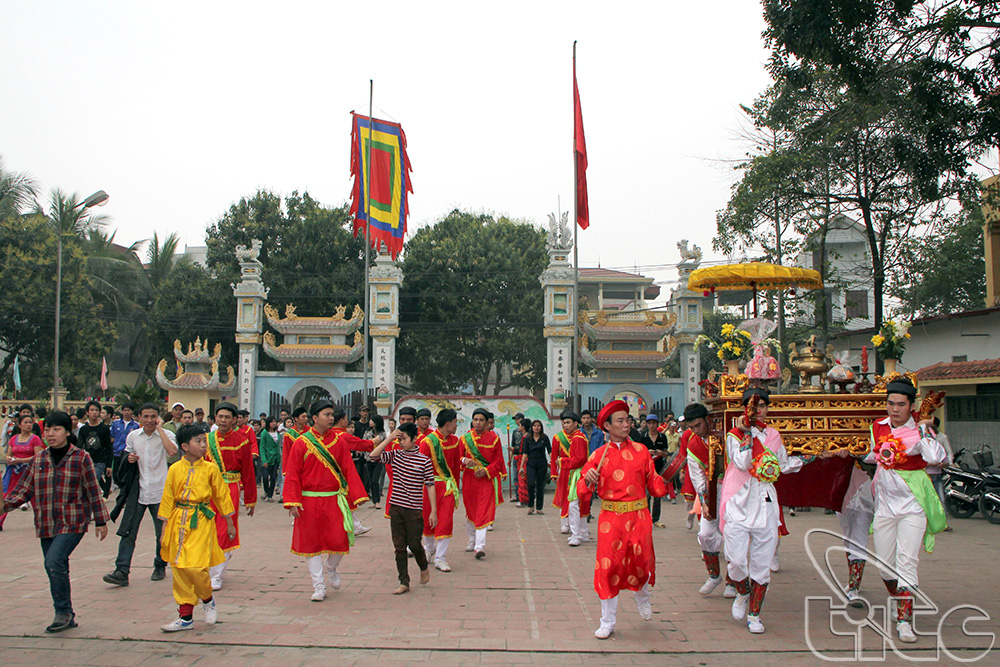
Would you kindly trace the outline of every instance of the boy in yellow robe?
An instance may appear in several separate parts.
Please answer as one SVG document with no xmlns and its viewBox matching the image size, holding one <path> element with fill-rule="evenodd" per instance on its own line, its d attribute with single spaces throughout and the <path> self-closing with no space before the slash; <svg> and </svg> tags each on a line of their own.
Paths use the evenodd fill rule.
<svg viewBox="0 0 1000 667">
<path fill-rule="evenodd" d="M 217 611 L 210 580 L 209 568 L 224 561 L 225 557 L 219 545 L 211 502 L 225 516 L 229 538 L 233 540 L 236 530 L 232 518 L 234 510 L 228 486 L 224 481 L 217 465 L 206 460 L 207 436 L 197 426 L 187 425 L 179 428 L 176 433 L 177 444 L 184 456 L 170 467 L 158 513 L 164 524 L 161 542 L 161 556 L 171 567 L 173 575 L 173 595 L 179 606 L 177 619 L 161 627 L 165 633 L 191 629 L 193 625 L 193 606 L 201 600 L 206 622 L 210 626 L 217 621 Z"/>
</svg>

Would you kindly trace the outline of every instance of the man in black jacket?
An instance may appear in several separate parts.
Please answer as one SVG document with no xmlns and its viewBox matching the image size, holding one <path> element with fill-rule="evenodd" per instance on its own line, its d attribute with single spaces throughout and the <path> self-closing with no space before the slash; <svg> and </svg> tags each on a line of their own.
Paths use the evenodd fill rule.
<svg viewBox="0 0 1000 667">
<path fill-rule="evenodd" d="M 646 418 L 646 432 L 640 440 L 641 444 L 645 445 L 653 458 L 655 467 L 657 473 L 662 473 L 667 461 L 669 443 L 665 435 L 658 430 L 659 420 L 656 414 L 649 414 Z M 651 503 L 651 514 L 654 525 L 660 528 L 666 528 L 665 524 L 660 522 L 661 504 L 661 498 L 655 496 Z"/>
</svg>

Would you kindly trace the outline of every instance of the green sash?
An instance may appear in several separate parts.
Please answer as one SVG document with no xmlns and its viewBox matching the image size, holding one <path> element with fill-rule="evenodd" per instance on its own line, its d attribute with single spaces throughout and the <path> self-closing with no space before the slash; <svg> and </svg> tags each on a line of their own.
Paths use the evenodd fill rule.
<svg viewBox="0 0 1000 667">
<path fill-rule="evenodd" d="M 302 435 L 302 434 L 298 433 L 294 428 L 288 428 L 285 432 L 286 434 L 289 433 L 291 434 L 291 438 L 293 441 Z"/>
<path fill-rule="evenodd" d="M 439 475 L 446 486 L 446 495 L 452 494 L 457 498 L 459 489 L 445 457 L 442 444 L 440 440 L 433 432 L 424 437 L 430 443 L 430 447 L 433 455 L 436 472 L 440 471 Z"/>
<path fill-rule="evenodd" d="M 559 443 L 561 451 L 560 456 L 569 457 L 571 445 L 569 440 L 563 431 L 560 431 L 555 434 L 553 439 Z"/>
<path fill-rule="evenodd" d="M 462 441 L 467 447 L 473 456 L 484 468 L 488 467 L 489 463 L 478 447 L 473 432 L 468 432 L 462 436 Z M 491 478 L 494 489 L 495 502 L 498 506 L 502 497 L 499 485 L 499 476 Z"/>
<path fill-rule="evenodd" d="M 337 478 L 340 485 L 339 491 L 329 493 L 337 496 L 337 502 L 343 518 L 343 527 L 348 536 L 350 547 L 355 545 L 354 522 L 347 498 L 348 486 L 346 478 L 341 469 L 339 464 L 329 451 L 315 436 L 311 430 L 302 434 L 310 451 L 327 464 Z M 303 491 L 302 496 L 307 497 L 315 496 L 318 492 L 309 492 Z"/>
<path fill-rule="evenodd" d="M 894 470 L 904 481 L 908 486 L 926 515 L 927 525 L 924 536 L 924 550 L 928 553 L 932 553 L 935 542 L 935 534 L 944 530 L 947 524 L 945 512 L 938 495 L 929 477 L 924 470 L 898 470 Z"/>
<path fill-rule="evenodd" d="M 196 529 L 198 524 L 198 519 L 199 513 L 204 514 L 206 518 L 210 520 L 214 519 L 215 513 L 207 503 L 202 503 L 176 502 L 175 507 L 194 510 L 191 515 L 189 526 L 192 530 Z"/>
<path fill-rule="evenodd" d="M 568 499 L 570 502 L 578 500 L 577 486 L 581 477 L 582 467 L 581 468 L 575 469 L 570 472 L 568 483 Z"/>
<path fill-rule="evenodd" d="M 208 435 L 208 443 L 213 459 L 223 476 L 226 472 L 220 449 L 218 444 L 217 433 L 216 431 L 211 431 Z"/>
</svg>

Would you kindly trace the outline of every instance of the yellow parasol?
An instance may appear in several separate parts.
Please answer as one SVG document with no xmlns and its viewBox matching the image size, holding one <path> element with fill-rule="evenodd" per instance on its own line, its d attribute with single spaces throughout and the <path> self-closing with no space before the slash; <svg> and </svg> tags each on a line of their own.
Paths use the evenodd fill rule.
<svg viewBox="0 0 1000 667">
<path fill-rule="evenodd" d="M 757 316 L 757 308 L 756 295 L 758 290 L 770 291 L 793 288 L 808 289 L 816 289 L 824 287 L 819 271 L 791 266 L 785 266 L 759 262 L 740 263 L 701 268 L 692 272 L 689 278 L 688 288 L 692 290 L 752 290 L 754 298 L 754 315 Z"/>
</svg>

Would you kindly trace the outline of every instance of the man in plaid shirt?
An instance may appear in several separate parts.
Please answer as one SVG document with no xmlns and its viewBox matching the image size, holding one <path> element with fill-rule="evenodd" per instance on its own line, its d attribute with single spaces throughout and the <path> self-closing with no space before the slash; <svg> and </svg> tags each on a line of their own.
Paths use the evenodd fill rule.
<svg viewBox="0 0 1000 667">
<path fill-rule="evenodd" d="M 108 516 L 91 458 L 86 452 L 71 444 L 71 419 L 66 413 L 57 411 L 46 416 L 46 440 L 49 447 L 35 456 L 19 482 L 3 501 L 0 510 L 6 511 L 32 500 L 37 536 L 40 540 L 55 610 L 54 622 L 46 628 L 46 632 L 57 632 L 77 626 L 70 596 L 69 557 L 87 531 L 91 517 L 95 523 L 95 534 L 101 540 L 106 538 Z"/>
</svg>

